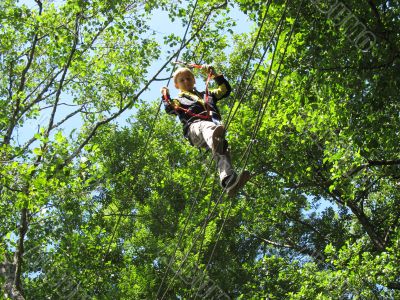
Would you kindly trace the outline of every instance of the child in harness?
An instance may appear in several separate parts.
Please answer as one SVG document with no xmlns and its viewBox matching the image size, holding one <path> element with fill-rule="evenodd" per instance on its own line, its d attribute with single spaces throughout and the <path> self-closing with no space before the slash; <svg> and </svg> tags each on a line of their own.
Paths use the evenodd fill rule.
<svg viewBox="0 0 400 300">
<path fill-rule="evenodd" d="M 238 176 L 232 166 L 227 142 L 225 138 L 225 129 L 221 122 L 221 116 L 217 106 L 218 101 L 229 96 L 231 89 L 230 85 L 223 75 L 217 74 L 212 66 L 205 66 L 193 65 L 208 70 L 208 78 L 205 91 L 201 92 L 197 91 L 195 87 L 195 78 L 193 73 L 188 67 L 181 67 L 174 72 L 173 77 L 175 87 L 180 90 L 177 98 L 171 99 L 168 88 L 164 86 L 161 91 L 163 95 L 162 97 L 166 112 L 170 114 L 177 115 L 183 125 L 184 136 L 189 140 L 191 144 L 199 148 L 204 148 L 211 149 L 213 158 L 216 162 L 219 172 L 220 184 L 227 192 L 230 197 L 234 197 L 250 178 L 250 172 L 244 171 Z M 208 82 L 212 78 L 218 85 L 217 89 L 208 90 Z"/>
</svg>

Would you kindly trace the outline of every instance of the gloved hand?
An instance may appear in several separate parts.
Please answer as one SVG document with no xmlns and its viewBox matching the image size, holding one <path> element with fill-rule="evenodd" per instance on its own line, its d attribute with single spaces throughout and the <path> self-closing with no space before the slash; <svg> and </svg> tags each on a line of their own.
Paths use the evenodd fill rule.
<svg viewBox="0 0 400 300">
<path fill-rule="evenodd" d="M 162 95 L 166 94 L 169 95 L 169 89 L 167 87 L 163 87 L 161 90 Z"/>
<path fill-rule="evenodd" d="M 175 100 L 171 100 L 170 98 L 169 89 L 167 87 L 163 87 L 162 89 L 161 87 L 161 92 L 163 96 L 163 98 L 168 105 L 174 109 L 177 109 L 179 106 L 179 102 L 178 102 Z M 167 99 L 164 98 L 166 97 Z"/>
<path fill-rule="evenodd" d="M 205 69 L 207 73 L 211 73 L 212 76 L 216 76 L 217 75 L 215 69 L 212 65 L 207 64 L 203 64 L 205 65 L 202 65 L 202 68 L 204 71 Z"/>
</svg>

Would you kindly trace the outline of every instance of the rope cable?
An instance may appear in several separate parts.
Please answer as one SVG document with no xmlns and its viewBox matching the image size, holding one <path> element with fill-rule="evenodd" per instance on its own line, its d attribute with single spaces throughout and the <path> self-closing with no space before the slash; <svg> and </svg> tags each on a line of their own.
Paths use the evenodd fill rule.
<svg viewBox="0 0 400 300">
<path fill-rule="evenodd" d="M 265 102 L 264 101 L 266 92 L 266 88 L 268 85 L 269 80 L 269 76 L 267 78 L 263 93 L 263 101 L 262 99 L 263 105 L 259 108 L 263 107 L 260 117 L 257 124 L 257 121 L 254 128 L 253 137 L 256 136 L 261 126 L 261 122 L 264 117 L 266 110 L 272 96 L 272 91 L 274 87 L 281 67 L 284 59 L 293 34 L 295 25 L 297 22 L 299 16 L 300 10 L 303 4 L 304 0 L 300 4 L 298 8 L 295 20 L 293 24 L 288 38 L 286 44 L 283 54 L 278 67 L 277 73 L 271 86 L 270 91 L 267 98 Z M 224 218 L 223 223 L 219 232 L 217 238 L 210 256 L 206 266 L 203 273 L 203 278 L 211 262 L 213 256 L 215 252 L 216 247 L 221 235 L 226 222 L 228 216 L 232 207 L 232 201 L 229 206 L 228 210 Z M 246 157 L 245 162 L 243 168 L 244 169 L 248 162 L 250 150 L 249 152 L 247 148 L 245 152 Z M 196 293 L 195 298 L 196 299 L 202 285 L 202 279 L 200 283 L 199 287 Z M 250 142 L 248 148 L 252 149 L 251 148 L 253 143 Z M 277 45 L 274 50 L 274 54 L 277 49 Z M 269 73 L 273 72 L 271 67 Z M 274 65 L 272 61 L 271 66 Z M 286 7 L 284 13 L 284 15 L 286 11 Z M 278 40 L 277 43 L 278 46 Z"/>
<path fill-rule="evenodd" d="M 263 120 L 269 103 L 272 97 L 272 93 L 274 88 L 281 68 L 289 46 L 291 40 L 293 35 L 294 29 L 295 26 L 299 17 L 301 8 L 304 2 L 304 0 L 302 0 L 302 1 L 299 6 L 296 15 L 295 20 L 293 23 L 291 30 L 289 34 L 288 40 L 284 49 L 284 51 L 281 59 L 272 85 L 270 88 L 268 96 L 263 108 L 260 118 L 258 120 L 256 131 L 254 135 L 253 135 L 255 139 L 255 137 L 257 133 L 260 129 L 262 124 L 262 120 Z M 246 165 L 249 158 L 250 153 L 251 149 L 248 152 L 246 159 Z M 265 87 L 264 86 L 264 91 L 265 91 L 267 87 L 267 83 Z M 265 97 L 265 92 L 263 92 L 263 97 Z M 254 147 L 252 143 L 250 148 Z"/>
<path fill-rule="evenodd" d="M 219 197 L 219 198 L 216 204 L 213 209 L 207 217 L 204 223 L 200 232 L 201 235 L 202 231 L 203 230 L 204 230 L 206 226 L 208 221 L 211 217 L 220 200 L 221 199 L 223 194 Z M 189 250 L 182 263 L 180 267 L 181 267 L 186 260 L 188 255 L 193 247 L 194 243 L 197 241 L 199 234 L 194 241 L 193 240 L 192 246 Z M 163 299 L 169 288 L 170 284 L 169 284 L 166 291 L 164 293 L 162 299 Z M 219 233 L 219 237 L 222 231 L 223 227 L 222 227 Z M 224 224 L 226 220 L 228 213 L 224 219 Z M 259 126 L 258 125 L 256 129 L 258 132 L 259 128 Z M 179 273 L 180 268 L 176 273 L 175 275 L 178 273 Z M 214 246 L 213 252 L 215 251 L 215 247 Z M 212 255 L 211 256 L 209 262 L 211 261 Z M 230 208 L 229 207 L 228 214 L 230 210 Z M 172 280 L 176 277 L 174 276 L 174 277 Z M 268 48 L 269 47 L 265 48 L 268 49 Z M 259 67 L 258 65 L 257 69 Z M 294 28 L 293 26 L 292 29 Z M 243 160 L 243 155 L 242 158 Z M 262 107 L 261 105 L 260 107 Z M 276 30 L 275 31 L 276 33 Z M 286 51 L 285 52 L 286 54 Z M 263 56 L 264 58 L 264 55 Z M 254 76 L 253 77 L 254 79 Z M 265 112 L 265 109 L 264 110 Z M 254 134 L 253 135 L 254 137 Z"/>
<path fill-rule="evenodd" d="M 206 169 L 206 171 L 199 189 L 197 196 L 194 200 L 189 210 L 189 215 L 186 219 L 183 230 L 182 231 L 178 239 L 178 242 L 168 263 L 166 271 L 165 271 L 160 285 L 157 291 L 157 296 L 158 296 L 160 292 L 169 271 L 174 261 L 175 256 L 187 227 L 192 215 L 194 211 L 194 208 L 198 201 L 200 193 L 205 183 L 207 175 L 207 172 L 211 164 L 211 160 Z M 198 0 L 196 0 L 196 1 L 191 14 L 190 19 L 185 32 L 184 37 L 182 40 L 182 44 L 183 44 L 189 29 L 189 27 L 193 19 L 194 14 L 198 4 Z M 172 75 L 174 68 L 172 68 L 171 74 L 169 79 L 167 85 L 168 86 L 172 77 Z M 159 106 L 158 113 L 156 114 L 159 114 L 161 105 L 162 105 L 162 101 L 161 99 Z M 176 61 L 178 61 L 179 55 L 179 51 L 177 56 Z M 162 298 L 163 298 L 167 291 L 163 294 Z"/>
<path fill-rule="evenodd" d="M 253 54 L 261 32 L 261 30 L 264 25 L 268 12 L 271 2 L 270 0 L 269 0 L 267 4 L 267 8 L 265 13 L 257 35 L 255 40 L 253 44 L 251 52 L 247 61 L 245 69 L 241 77 L 241 78 L 240 82 L 236 84 L 240 87 L 236 89 L 240 91 L 243 80 L 243 79 L 246 73 L 247 73 L 248 67 L 252 58 Z M 272 39 L 275 34 L 278 27 L 279 26 L 277 26 L 267 47 L 266 47 L 264 52 L 259 62 L 255 71 L 254 71 L 249 83 L 246 88 L 245 94 L 246 93 L 261 63 L 261 61 L 263 61 L 268 49 L 270 44 L 272 43 Z M 232 110 L 232 104 L 227 118 L 228 120 Z M 226 130 L 228 129 L 229 123 L 225 126 Z M 243 98 L 243 96 L 240 101 L 238 107 L 241 103 Z M 235 113 L 232 115 L 232 119 L 234 117 Z M 202 248 L 202 244 L 201 242 L 200 249 Z M 283 18 L 282 16 L 281 21 Z M 203 239 L 204 241 L 204 236 Z"/>
<path fill-rule="evenodd" d="M 207 216 L 200 231 L 200 232 L 196 237 L 192 243 L 192 245 L 187 253 L 184 258 L 178 269 L 175 273 L 168 286 L 161 299 L 163 299 L 166 294 L 167 293 L 172 282 L 179 273 L 189 254 L 193 248 L 194 245 L 204 230 L 204 234 L 205 233 L 205 229 L 207 226 L 209 220 L 210 220 L 215 209 L 218 205 L 225 191 L 226 190 L 224 190 L 217 201 L 215 205 L 211 211 Z M 260 34 L 261 30 L 261 28 L 260 28 L 252 49 L 254 50 Z M 267 15 L 268 9 L 267 9 L 263 19 L 262 25 L 263 25 Z M 270 46 L 267 46 L 263 56 L 264 57 L 266 52 L 269 47 Z M 250 62 L 251 58 L 251 55 L 248 61 L 247 66 L 249 66 Z M 275 29 L 274 34 L 277 33 Z M 254 78 L 254 73 L 252 78 Z M 158 291 L 157 296 L 159 293 Z M 272 37 L 271 40 L 272 42 Z"/>
<path fill-rule="evenodd" d="M 249 59 L 247 60 L 245 68 L 240 78 L 239 82 L 236 83 L 237 89 L 236 87 L 236 91 L 238 94 L 241 90 L 242 84 L 244 81 L 244 77 L 245 77 L 249 67 L 253 55 L 260 36 L 261 34 L 262 29 L 266 20 L 270 6 L 272 0 L 268 0 L 267 5 L 266 11 L 262 20 L 262 22 L 257 33 L 256 37 L 249 55 Z M 233 107 L 234 100 L 233 98 L 230 104 L 230 109 L 227 117 L 226 120 L 227 125 L 226 126 L 226 130 L 229 126 L 229 120 L 230 120 Z M 254 74 L 253 72 L 253 76 L 254 78 Z"/>
<path fill-rule="evenodd" d="M 146 151 L 151 138 L 154 131 L 155 125 L 159 117 L 161 109 L 162 101 L 161 101 L 158 106 L 156 114 L 149 131 L 149 133 L 142 150 L 143 152 L 141 156 L 139 157 L 144 157 Z M 110 250 L 112 242 L 116 234 L 116 232 L 120 224 L 122 217 L 122 211 L 120 211 L 118 217 L 116 224 L 114 227 L 112 234 L 105 253 L 102 260 L 102 268 L 104 267 L 105 261 L 105 257 Z M 196 0 L 196 2 L 188 23 L 178 51 L 175 55 L 176 56 L 176 60 L 178 60 L 181 51 L 185 43 L 186 37 L 191 23 L 194 15 L 195 10 L 197 6 L 198 0 Z M 173 68 L 172 68 L 170 77 L 169 78 L 167 85 L 168 86 L 172 76 Z M 96 287 L 100 278 L 99 276 L 96 280 Z"/>
<path fill-rule="evenodd" d="M 210 160 L 207 166 L 206 171 L 199 187 L 197 190 L 197 194 L 193 201 L 191 206 L 189 210 L 189 214 L 185 221 L 185 223 L 181 232 L 178 239 L 178 243 L 175 246 L 172 254 L 168 263 L 167 268 L 164 272 L 164 274 L 160 285 L 157 292 L 157 297 L 160 293 L 162 287 L 170 269 L 171 269 L 172 265 L 175 261 L 174 260 L 179 247 L 183 239 L 183 237 L 186 231 L 186 229 L 192 216 L 194 211 L 194 207 L 195 207 L 199 200 L 199 197 L 204 186 L 207 178 L 208 173 L 207 172 L 210 166 L 211 166 L 212 160 Z"/>
<path fill-rule="evenodd" d="M 275 28 L 272 34 L 270 39 L 267 44 L 267 45 L 264 50 L 264 52 L 257 65 L 247 85 L 245 90 L 241 95 L 241 96 L 238 101 L 238 104 L 230 119 L 229 119 L 227 123 L 226 128 L 228 128 L 230 124 L 237 112 L 240 106 L 243 102 L 245 96 L 250 88 L 256 74 L 261 65 L 264 60 L 266 55 L 272 44 L 275 36 L 283 21 L 286 14 L 282 14 L 277 26 Z M 285 5 L 287 2 L 286 0 Z M 232 106 L 231 111 L 233 108 Z"/>
</svg>

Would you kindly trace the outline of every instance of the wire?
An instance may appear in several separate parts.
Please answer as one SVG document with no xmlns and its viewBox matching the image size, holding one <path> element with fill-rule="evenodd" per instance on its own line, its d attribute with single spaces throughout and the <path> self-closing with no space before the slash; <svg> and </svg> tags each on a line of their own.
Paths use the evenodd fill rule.
<svg viewBox="0 0 400 300">
<path fill-rule="evenodd" d="M 268 0 L 267 5 L 266 11 L 262 20 L 262 22 L 257 33 L 257 35 L 252 47 L 251 51 L 249 55 L 249 59 L 248 59 L 244 70 L 241 76 L 239 82 L 235 85 L 237 86 L 236 90 L 238 94 L 239 93 L 241 89 L 242 83 L 244 82 L 244 78 L 248 70 L 253 55 L 257 44 L 267 16 L 271 4 L 271 0 Z M 230 109 L 227 117 L 226 120 L 227 125 L 225 125 L 226 129 L 229 127 L 230 119 L 231 118 L 233 118 L 233 116 L 231 117 L 232 110 L 234 105 L 233 104 L 234 100 L 233 98 L 230 104 Z M 266 52 L 266 51 L 265 51 L 263 56 L 261 59 L 262 61 L 264 57 Z M 251 81 L 250 79 L 250 84 L 254 76 L 255 72 L 254 72 Z"/>
<path fill-rule="evenodd" d="M 208 174 L 207 172 L 212 162 L 212 160 L 210 160 L 207 166 L 206 171 L 204 175 L 195 197 L 189 210 L 189 216 L 186 218 L 184 226 L 179 236 L 178 241 L 178 242 L 174 248 L 173 253 L 171 256 L 166 269 L 163 276 L 162 281 L 157 291 L 157 298 L 160 293 L 165 280 L 171 267 L 174 262 L 176 254 L 177 251 L 181 243 L 187 227 L 191 218 L 193 214 L 195 205 L 198 203 L 199 197 L 204 186 Z M 163 295 L 164 296 L 165 292 Z"/>
<path fill-rule="evenodd" d="M 292 25 L 291 30 L 289 34 L 288 40 L 284 49 L 281 60 L 278 66 L 277 72 L 273 82 L 270 88 L 269 93 L 260 116 L 258 118 L 258 123 L 256 123 L 255 131 L 254 131 L 253 135 L 253 139 L 255 138 L 262 124 L 262 119 L 263 121 L 266 111 L 267 107 L 272 97 L 272 92 L 276 83 L 282 64 L 287 52 L 287 50 L 294 32 L 294 28 L 298 20 L 301 8 L 304 2 L 304 0 L 302 0 L 302 1 L 299 6 L 297 11 L 295 20 Z M 246 159 L 246 165 L 249 158 L 250 151 L 253 146 L 253 144 L 251 144 L 250 149 L 248 152 Z M 263 93 L 263 100 L 265 97 L 266 91 L 268 83 L 266 83 Z"/>
<path fill-rule="evenodd" d="M 155 117 L 150 128 L 149 133 L 142 150 L 142 154 L 138 157 L 144 157 L 148 147 L 148 145 L 152 136 L 154 131 L 155 125 L 159 117 L 161 109 L 162 101 L 161 101 L 158 106 Z M 120 211 L 118 217 L 117 221 L 112 234 L 105 253 L 102 260 L 102 268 L 104 267 L 105 259 L 105 257 L 110 250 L 112 242 L 116 234 L 116 232 L 120 224 L 122 217 L 122 211 Z M 197 6 L 198 0 L 196 0 L 196 2 L 188 23 L 179 49 L 176 55 L 176 60 L 178 60 L 180 53 L 185 42 L 188 31 L 194 15 L 195 10 Z M 167 86 L 169 85 L 172 75 L 173 70 L 172 68 L 168 81 Z M 100 278 L 101 277 L 98 277 L 96 281 L 96 287 Z"/>
<path fill-rule="evenodd" d="M 202 233 L 204 230 L 204 233 L 210 219 L 215 209 L 218 205 L 225 191 L 226 190 L 224 190 L 218 199 L 215 205 L 211 211 L 207 216 L 204 222 L 199 234 L 197 235 L 195 240 L 192 242 L 192 246 L 190 248 L 188 252 L 185 256 L 183 261 L 180 265 L 177 271 L 175 271 L 175 274 L 171 280 L 171 281 L 167 287 L 166 291 L 163 294 L 161 299 L 163 299 L 166 294 L 167 293 L 172 282 L 181 269 L 181 268 L 186 260 L 190 252 L 193 248 L 194 244 Z M 250 62 L 260 35 L 262 28 L 264 25 L 271 2 L 269 2 L 260 28 L 258 32 L 257 36 L 253 44 L 252 50 L 245 69 L 244 74 L 247 73 L 248 66 L 250 65 Z M 204 239 L 204 235 L 201 243 L 199 247 L 202 247 Z M 264 57 L 266 52 L 269 47 L 270 46 L 268 46 L 265 51 L 263 57 Z M 240 85 L 243 84 L 241 80 Z M 158 290 L 157 295 L 158 297 L 159 292 Z M 254 79 L 254 76 L 255 72 L 254 72 L 253 77 Z M 242 81 L 244 76 L 243 74 L 242 79 Z M 176 252 L 175 250 L 174 254 L 174 256 Z M 164 281 L 163 279 L 162 283 L 162 285 Z M 170 264 L 167 266 L 170 267 Z M 274 35 L 276 31 L 277 30 L 275 30 Z M 250 84 L 249 82 L 248 87 Z M 271 40 L 272 42 L 272 37 Z M 160 290 L 161 286 L 159 289 Z"/>
<path fill-rule="evenodd" d="M 196 9 L 198 2 L 198 0 L 196 0 L 194 7 L 190 16 L 190 18 L 185 30 L 185 32 L 181 42 L 181 44 L 178 51 L 176 55 L 176 61 L 178 61 L 180 53 L 185 42 L 188 31 L 191 23 L 193 19 L 194 13 Z M 155 126 L 156 121 L 157 121 L 160 114 L 162 103 L 162 99 L 159 103 L 155 118 L 154 117 L 153 123 L 144 147 L 145 151 L 147 150 L 147 146 L 150 139 Z M 172 76 L 174 69 L 172 67 L 171 72 L 167 83 L 167 87 L 169 86 Z"/>
<path fill-rule="evenodd" d="M 221 199 L 224 194 L 224 191 L 223 191 L 212 210 L 207 216 L 200 230 L 200 232 L 192 242 L 190 248 L 187 252 L 175 273 L 168 285 L 161 298 L 161 300 L 164 299 L 164 298 L 169 290 L 170 287 L 177 274 L 179 274 L 180 270 L 181 270 L 183 265 L 186 261 L 191 251 L 194 247 L 195 243 L 199 238 L 200 237 L 207 226 L 209 220 L 210 220 L 213 213 L 215 209 L 218 205 Z"/>
<path fill-rule="evenodd" d="M 188 252 L 185 256 L 184 259 L 175 275 L 172 279 L 171 283 L 177 274 L 179 273 L 180 269 L 187 258 L 199 236 L 205 228 L 214 211 L 217 206 L 223 195 L 223 193 L 222 193 L 213 209 L 208 215 L 200 231 L 200 233 L 192 243 L 192 247 L 190 248 Z M 225 216 L 222 228 L 220 230 L 218 236 L 217 241 L 214 246 L 213 250 L 207 265 L 206 268 L 207 270 L 209 263 L 210 263 L 220 236 L 222 232 L 225 223 L 228 215 L 229 215 L 231 207 L 232 207 L 232 202 L 228 210 L 227 214 Z M 169 289 L 171 282 L 168 286 L 161 299 L 163 299 Z M 259 126 L 256 125 L 255 129 L 255 133 L 259 130 Z M 263 24 L 264 22 L 267 14 L 267 10 L 262 23 Z M 270 46 L 268 46 L 265 51 L 263 57 L 265 56 L 265 53 L 269 47 Z M 242 161 L 246 153 L 246 151 L 242 157 Z M 247 159 L 246 162 L 243 168 L 244 170 L 246 163 L 247 165 Z M 250 58 L 247 65 L 248 67 L 251 57 Z M 256 43 L 258 39 L 258 38 L 257 36 L 256 40 L 255 45 Z M 282 16 L 281 21 L 284 20 Z M 264 106 L 262 105 L 261 104 L 260 108 Z M 259 34 L 261 30 L 261 28 L 260 27 Z M 203 241 L 200 245 L 202 246 Z M 289 40 L 288 42 L 287 46 L 289 44 Z M 254 73 L 253 75 L 252 79 L 253 77 L 254 79 Z M 233 114 L 232 118 L 235 115 Z M 253 132 L 254 137 L 256 133 L 254 134 Z M 286 13 L 286 9 L 285 7 L 285 11 Z M 275 30 L 274 35 L 276 31 L 277 30 Z M 278 24 L 277 29 L 279 26 Z M 252 48 L 254 49 L 255 46 Z M 268 78 L 267 83 L 269 80 Z M 284 16 L 285 12 L 283 15 Z M 293 26 L 292 29 L 294 28 Z M 265 108 L 264 111 L 265 113 Z M 249 146 L 248 149 L 250 148 Z M 197 297 L 197 292 L 196 295 Z"/>
<path fill-rule="evenodd" d="M 186 228 L 192 215 L 195 205 L 197 202 L 197 196 L 196 199 L 193 201 L 192 205 L 189 210 L 189 215 L 185 222 L 184 228 L 183 228 L 182 232 L 179 237 L 177 246 L 175 247 L 173 255 L 168 263 L 166 271 L 165 271 L 160 285 L 157 291 L 157 297 L 158 297 L 164 282 L 174 260 L 175 255 L 181 241 L 186 230 Z M 186 27 L 186 28 L 182 41 L 181 46 L 181 48 L 184 43 L 185 40 L 191 24 L 198 4 L 198 0 L 196 0 L 195 4 L 191 13 L 189 21 Z M 199 195 L 205 181 L 207 172 L 202 181 L 202 183 L 199 189 L 198 195 Z M 167 87 L 168 87 L 171 80 L 174 69 L 172 67 L 171 72 L 169 79 L 167 83 Z M 157 116 L 159 115 L 162 103 L 162 100 L 161 100 L 158 107 Z M 179 51 L 176 57 L 176 61 L 178 61 L 179 57 L 180 51 Z"/>
<path fill-rule="evenodd" d="M 263 107 L 262 112 L 260 108 L 261 116 L 259 113 L 260 119 L 259 117 L 254 128 L 253 137 L 256 136 L 261 126 L 261 122 L 264 116 L 272 95 L 272 90 L 273 90 L 281 67 L 284 59 L 293 34 L 295 25 L 297 22 L 304 0 L 300 4 L 298 8 L 296 16 L 295 21 L 292 26 L 289 36 L 287 40 L 283 55 L 279 63 L 278 70 L 271 87 L 267 98 L 265 102 L 264 102 L 266 91 L 268 84 L 270 75 L 267 78 L 263 93 L 263 101 L 262 99 L 263 105 L 259 108 Z M 223 223 L 219 232 L 217 238 L 210 256 L 206 266 L 203 273 L 205 274 L 205 272 L 208 268 L 215 252 L 216 247 L 220 237 L 228 216 L 232 207 L 232 201 L 229 206 L 228 210 L 224 218 Z M 252 143 L 250 141 L 248 148 L 244 153 L 248 152 L 243 168 L 244 169 L 247 164 L 249 156 L 250 151 L 247 150 L 252 147 Z M 202 283 L 203 278 L 200 282 L 199 288 L 196 293 L 195 298 L 196 299 Z M 274 56 L 277 49 L 276 46 L 274 50 Z M 272 68 L 269 69 L 269 75 L 272 71 Z M 286 12 L 286 7 L 285 9 L 284 15 Z M 271 66 L 274 64 L 271 62 Z"/>
<path fill-rule="evenodd" d="M 281 18 L 272 35 L 269 43 L 265 50 L 261 60 L 253 74 L 251 79 L 247 86 L 246 91 L 254 78 L 254 76 L 267 52 L 278 29 L 279 28 L 281 28 L 280 33 L 279 31 L 278 38 L 283 28 L 281 25 L 283 20 L 286 13 L 286 7 L 288 6 L 285 6 L 285 10 L 283 13 Z M 228 211 L 225 216 L 223 220 L 224 220 L 221 228 L 218 234 L 217 239 L 217 240 L 214 245 L 210 258 L 207 263 L 207 264 L 205 269 L 206 271 L 211 261 L 211 259 L 214 253 L 224 225 L 232 207 L 232 202 L 230 202 L 230 204 L 228 208 Z M 199 288 L 196 293 L 195 298 L 196 300 L 199 290 L 200 290 L 203 278 L 200 281 L 200 283 Z M 236 112 L 242 102 L 243 101 L 239 101 L 239 104 L 231 119 L 232 120 L 235 115 Z M 263 21 L 265 21 L 266 17 L 268 13 L 268 7 L 267 9 L 264 16 Z M 244 157 L 245 157 L 246 152 L 244 152 L 240 160 L 240 162 L 242 162 Z M 258 35 L 255 42 L 253 46 L 253 50 L 254 49 L 258 39 L 259 35 L 258 33 Z M 246 165 L 243 165 L 242 169 L 242 173 L 244 170 Z M 250 55 L 248 62 L 252 59 Z M 260 33 L 262 28 L 260 28 L 258 32 L 259 33 Z M 203 272 L 203 277 L 205 276 L 205 272 Z M 251 144 L 252 139 L 251 139 L 249 144 Z M 241 99 L 242 100 L 243 98 L 243 94 Z M 263 22 L 262 22 L 263 25 L 265 23 Z M 247 149 L 249 148 L 248 146 Z"/>
<path fill-rule="evenodd" d="M 272 44 L 277 31 L 280 27 L 284 19 L 285 14 L 282 14 L 277 26 L 276 26 L 272 35 L 267 45 L 264 50 L 264 52 L 258 63 L 256 68 L 253 73 L 247 85 L 245 90 L 241 95 L 238 102 L 239 103 L 235 109 L 230 119 L 227 123 L 226 128 L 228 128 L 230 124 L 237 112 L 240 106 L 243 102 L 244 98 L 248 91 L 254 78 L 266 55 Z M 232 104 L 231 109 L 232 110 L 233 109 L 233 105 Z M 286 0 L 285 5 L 287 2 Z"/>
</svg>

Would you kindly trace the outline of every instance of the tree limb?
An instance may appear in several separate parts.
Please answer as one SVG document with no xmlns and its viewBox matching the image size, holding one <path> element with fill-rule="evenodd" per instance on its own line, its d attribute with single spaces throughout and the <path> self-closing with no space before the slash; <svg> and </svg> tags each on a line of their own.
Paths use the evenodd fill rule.
<svg viewBox="0 0 400 300">
<path fill-rule="evenodd" d="M 45 136 L 48 137 L 53 126 L 56 110 L 57 112 L 58 104 L 65 79 L 75 53 L 76 52 L 79 39 L 79 29 L 80 13 L 77 13 L 75 21 L 75 28 L 73 45 L 70 54 L 68 58 L 68 60 L 63 69 L 63 73 L 59 83 L 59 86 L 56 95 L 56 97 L 52 112 L 50 118 L 47 131 L 46 130 Z"/>
<path fill-rule="evenodd" d="M 10 143 L 13 132 L 17 123 L 18 117 L 20 111 L 21 99 L 19 94 L 24 90 L 26 81 L 26 77 L 29 70 L 33 61 L 35 53 L 37 42 L 38 44 L 38 25 L 36 25 L 34 37 L 26 65 L 22 72 L 21 76 L 21 80 L 19 85 L 17 94 L 15 107 L 11 116 L 9 126 L 3 140 L 2 144 L 8 145 Z M 38 0 L 39 8 L 39 15 L 43 14 L 42 13 L 42 5 Z"/>
<path fill-rule="evenodd" d="M 376 5 L 374 0 L 367 0 L 367 2 L 371 8 L 372 11 L 375 18 L 376 18 L 378 26 L 378 28 L 381 32 L 386 40 L 388 40 L 389 36 L 388 32 L 383 23 L 378 9 Z"/>
<path fill-rule="evenodd" d="M 110 122 L 118 117 L 124 112 L 131 107 L 143 92 L 147 90 L 150 85 L 159 75 L 171 62 L 178 54 L 182 49 L 186 48 L 189 43 L 198 35 L 207 23 L 208 19 L 212 12 L 211 9 L 206 16 L 205 20 L 203 22 L 186 42 L 182 44 L 180 48 L 165 62 L 155 74 L 133 98 L 130 102 L 120 109 L 115 113 L 106 119 L 95 124 L 93 128 L 88 135 L 84 140 L 70 156 L 66 159 L 64 164 L 59 166 L 58 170 L 68 164 L 72 159 L 76 157 L 80 152 L 89 142 L 93 137 L 101 126 Z"/>
<path fill-rule="evenodd" d="M 283 248 L 290 249 L 309 256 L 314 258 L 317 261 L 323 261 L 324 257 L 320 252 L 311 250 L 307 247 L 299 245 L 294 244 L 296 243 L 290 242 L 290 244 L 286 244 L 273 241 L 259 236 L 253 232 L 251 232 L 246 228 L 244 228 L 247 232 L 255 237 L 268 244 L 279 248 Z"/>
<path fill-rule="evenodd" d="M 375 160 L 368 160 L 368 162 L 366 163 L 353 168 L 345 174 L 343 176 L 344 178 L 353 176 L 354 175 L 362 170 L 372 166 L 385 166 L 396 165 L 400 165 L 400 159 L 396 159 L 398 160 L 383 160 L 379 161 Z"/>
<path fill-rule="evenodd" d="M 62 120 L 57 123 L 53 125 L 52 130 L 59 127 L 60 126 L 65 122 L 83 110 L 83 105 L 82 107 L 69 114 L 62 119 Z M 19 152 L 20 153 L 15 154 L 12 158 L 13 159 L 19 156 L 24 154 L 32 143 L 36 141 L 37 139 L 36 137 L 32 137 L 31 139 L 26 142 Z"/>
<path fill-rule="evenodd" d="M 28 209 L 24 207 L 21 211 L 21 215 L 19 229 L 19 233 L 18 244 L 16 250 L 14 259 L 15 269 L 14 283 L 15 289 L 21 293 L 22 295 L 22 283 L 21 279 L 22 271 L 22 266 L 24 250 L 24 241 L 26 233 L 28 229 Z"/>
<path fill-rule="evenodd" d="M 24 300 L 24 298 L 22 294 L 16 289 L 14 285 L 14 281 L 15 265 L 14 265 L 7 260 L 4 261 L 4 262 L 0 264 L 0 276 L 4 278 L 5 278 L 5 282 L 3 286 L 5 294 L 5 297 L 12 299 L 19 300 Z"/>
<path fill-rule="evenodd" d="M 369 219 L 365 214 L 354 202 L 348 200 L 347 205 L 351 210 L 358 220 L 370 238 L 374 246 L 377 250 L 382 251 L 385 249 L 384 241 L 380 236 L 375 230 L 375 226 L 373 225 Z"/>
</svg>

